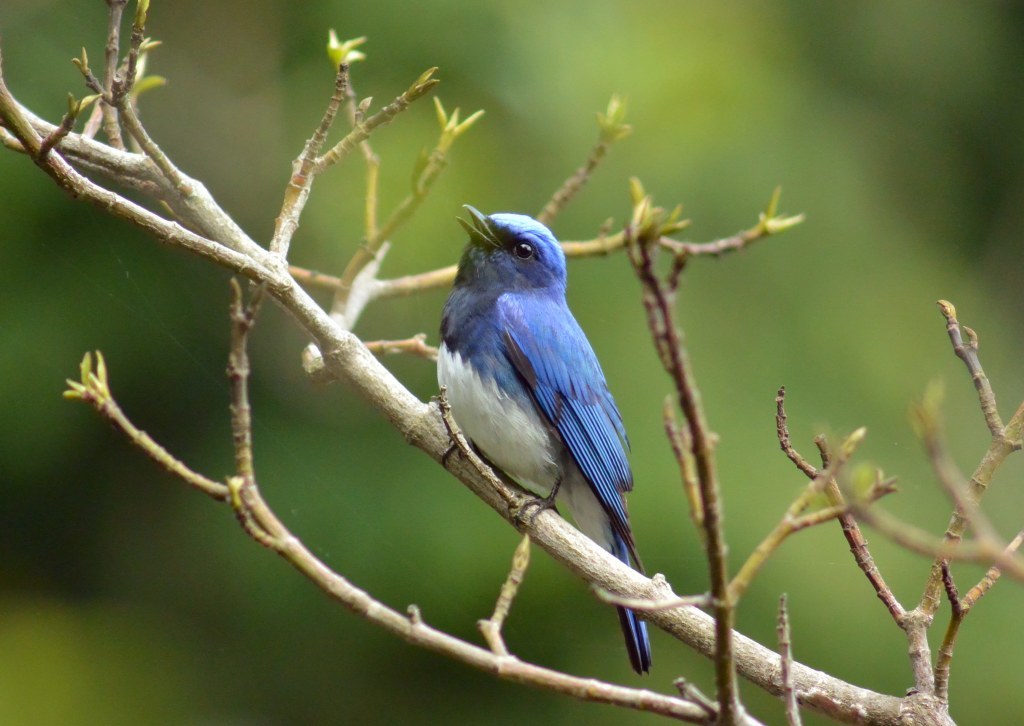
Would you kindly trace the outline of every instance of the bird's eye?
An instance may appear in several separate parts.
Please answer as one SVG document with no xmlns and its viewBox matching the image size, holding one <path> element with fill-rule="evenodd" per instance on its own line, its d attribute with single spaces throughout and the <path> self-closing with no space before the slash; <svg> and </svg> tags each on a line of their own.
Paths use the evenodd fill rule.
<svg viewBox="0 0 1024 726">
<path fill-rule="evenodd" d="M 515 256 L 524 260 L 532 258 L 534 255 L 534 249 L 531 244 L 524 242 L 518 242 L 513 249 Z"/>
</svg>

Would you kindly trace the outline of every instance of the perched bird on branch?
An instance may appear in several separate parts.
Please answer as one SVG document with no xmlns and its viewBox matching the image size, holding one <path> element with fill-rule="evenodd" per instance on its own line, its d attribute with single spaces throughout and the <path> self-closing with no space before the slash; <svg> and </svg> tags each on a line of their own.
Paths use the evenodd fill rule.
<svg viewBox="0 0 1024 726">
<path fill-rule="evenodd" d="M 581 531 L 624 563 L 642 571 L 626 509 L 625 494 L 632 489 L 632 475 L 627 458 L 628 442 L 620 415 L 592 347 L 566 304 L 566 262 L 561 246 L 547 227 L 525 215 L 502 213 L 485 216 L 467 204 L 470 221 L 458 220 L 469 234 L 469 242 L 461 258 L 455 283 L 443 310 L 438 368 L 438 382 L 445 387 L 454 419 L 470 441 L 494 465 L 541 498 L 534 503 L 542 509 L 558 504 L 569 511 Z M 646 625 L 633 611 L 619 607 L 618 612 L 632 666 L 639 674 L 648 672 L 652 661 Z"/>
</svg>

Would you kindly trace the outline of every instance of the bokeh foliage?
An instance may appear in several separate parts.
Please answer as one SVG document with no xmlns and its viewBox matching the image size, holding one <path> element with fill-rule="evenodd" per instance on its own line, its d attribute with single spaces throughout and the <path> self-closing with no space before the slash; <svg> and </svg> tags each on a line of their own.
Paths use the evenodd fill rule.
<svg viewBox="0 0 1024 726">
<path fill-rule="evenodd" d="M 1021 229 L 1024 225 L 1024 98 L 1019 81 L 1024 15 L 1011 4 L 953 2 L 843 3 L 505 2 L 364 3 L 176 0 L 150 9 L 150 33 L 164 41 L 151 66 L 171 83 L 143 99 L 144 120 L 166 151 L 210 188 L 254 237 L 269 238 L 289 166 L 319 117 L 333 81 L 323 50 L 327 28 L 370 39 L 352 77 L 357 90 L 385 103 L 428 66 L 439 65 L 445 106 L 488 112 L 452 151 L 452 165 L 417 218 L 396 237 L 384 276 L 420 271 L 454 262 L 463 237 L 452 218 L 467 201 L 486 211 L 537 211 L 596 138 L 594 115 L 614 91 L 626 95 L 635 134 L 615 148 L 598 177 L 554 225 L 562 239 L 588 239 L 606 218 L 627 219 L 626 177 L 637 174 L 662 205 L 684 202 L 694 239 L 711 239 L 751 225 L 776 183 L 784 185 L 783 211 L 809 214 L 802 227 L 724 260 L 697 260 L 686 273 L 681 314 L 719 449 L 733 566 L 770 528 L 804 482 L 776 449 L 774 390 L 786 384 L 794 441 L 809 454 L 814 433 L 870 428 L 862 457 L 901 477 L 903 491 L 883 505 L 938 533 L 949 514 L 905 417 L 907 406 L 935 376 L 947 380 L 946 422 L 951 450 L 969 470 L 987 441 L 969 380 L 951 351 L 934 300 L 948 297 L 982 338 L 982 357 L 1006 414 L 1024 397 Z M 25 159 L 0 153 L 0 485 L 0 723 L 479 723 L 640 722 L 645 717 L 526 691 L 412 648 L 348 615 L 240 533 L 229 514 L 157 471 L 86 409 L 59 396 L 85 349 L 103 349 L 119 401 L 137 423 L 195 467 L 216 478 L 232 467 L 224 369 L 228 338 L 226 274 L 66 198 Z M 498 592 L 517 536 L 340 385 L 314 390 L 297 366 L 303 338 L 269 305 L 253 336 L 257 468 L 264 493 L 293 529 L 331 564 L 392 606 L 417 602 L 430 622 L 470 638 Z M 622 256 L 571 263 L 570 301 L 596 348 L 631 433 L 637 488 L 629 504 L 648 571 L 666 573 L 679 591 L 703 591 L 707 577 L 658 419 L 667 384 L 653 355 L 628 262 Z M 835 526 L 799 534 L 771 562 L 740 605 L 740 628 L 765 643 L 773 642 L 776 596 L 789 592 L 797 658 L 867 687 L 899 694 L 912 683 L 901 637 L 855 567 Z M 507 626 L 507 641 L 520 656 L 564 669 L 633 683 L 612 614 L 544 556 L 536 556 Z M 13 0 L 0 6 L 5 71 L 13 92 L 32 109 L 56 121 L 69 91 L 84 94 L 70 59 L 83 44 L 99 59 L 106 20 L 102 2 Z M 952 714 L 963 723 L 1013 723 L 1019 710 L 1020 584 L 1004 583 L 982 602 L 960 639 L 952 677 Z M 337 273 L 360 240 L 362 168 L 356 156 L 319 181 L 292 250 L 295 262 Z M 382 160 L 382 210 L 404 197 L 413 160 L 435 140 L 434 112 L 428 101 L 408 112 L 372 141 Z M 357 330 L 367 339 L 436 332 L 443 292 L 372 306 Z M 900 598 L 911 605 L 924 583 L 928 563 L 875 538 L 872 551 Z M 710 686 L 708 663 L 655 633 L 655 671 L 645 685 L 664 690 L 679 673 Z M 1007 534 L 1021 527 L 1023 465 L 1011 458 L 987 502 L 994 521 Z M 437 388 L 431 364 L 395 358 L 388 365 L 423 398 Z M 780 723 L 780 706 L 745 686 L 743 692 L 758 715 Z M 965 583 L 978 571 L 957 568 Z"/>
</svg>

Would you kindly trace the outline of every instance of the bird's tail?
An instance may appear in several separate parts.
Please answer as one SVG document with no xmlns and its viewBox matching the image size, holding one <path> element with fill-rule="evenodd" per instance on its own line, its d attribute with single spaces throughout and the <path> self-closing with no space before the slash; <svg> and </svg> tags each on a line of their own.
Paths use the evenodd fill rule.
<svg viewBox="0 0 1024 726">
<path fill-rule="evenodd" d="M 638 616 L 635 612 L 627 608 L 618 607 L 617 611 L 624 636 L 628 653 L 633 669 L 639 674 L 645 674 L 649 672 L 652 661 L 651 651 L 646 624 Z M 626 564 L 630 565 L 630 557 L 626 542 L 616 532 L 614 536 L 613 549 L 613 554 Z"/>
</svg>

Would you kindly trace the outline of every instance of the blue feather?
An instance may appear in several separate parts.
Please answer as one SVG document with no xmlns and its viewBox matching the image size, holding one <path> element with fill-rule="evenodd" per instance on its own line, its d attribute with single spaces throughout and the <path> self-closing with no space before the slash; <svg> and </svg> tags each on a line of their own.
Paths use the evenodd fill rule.
<svg viewBox="0 0 1024 726">
<path fill-rule="evenodd" d="M 622 494 L 632 489 L 632 474 L 628 462 L 620 415 L 606 384 L 603 372 L 591 346 L 563 299 L 525 292 L 504 294 L 496 301 L 499 323 L 505 330 L 508 356 L 547 419 L 553 424 L 611 520 L 613 531 L 623 539 L 635 563 L 640 565 Z M 530 316 L 524 316 L 520 298 L 529 294 Z M 541 329 L 557 323 L 557 331 Z M 553 341 L 548 345 L 541 345 L 540 340 Z"/>
</svg>

